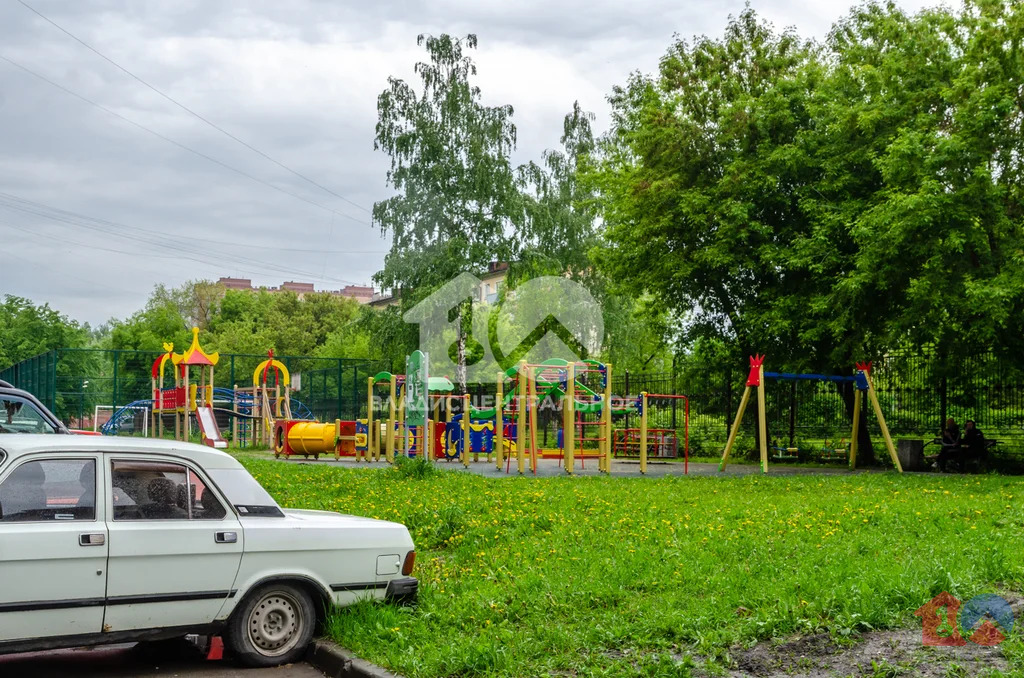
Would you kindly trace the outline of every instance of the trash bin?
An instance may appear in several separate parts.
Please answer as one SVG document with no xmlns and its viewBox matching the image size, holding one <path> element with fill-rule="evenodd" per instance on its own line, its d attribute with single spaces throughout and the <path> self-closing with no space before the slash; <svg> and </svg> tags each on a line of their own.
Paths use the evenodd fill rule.
<svg viewBox="0 0 1024 678">
<path fill-rule="evenodd" d="M 904 471 L 922 471 L 926 470 L 923 448 L 924 448 L 924 441 L 919 439 L 899 439 L 897 446 L 897 456 Z"/>
</svg>

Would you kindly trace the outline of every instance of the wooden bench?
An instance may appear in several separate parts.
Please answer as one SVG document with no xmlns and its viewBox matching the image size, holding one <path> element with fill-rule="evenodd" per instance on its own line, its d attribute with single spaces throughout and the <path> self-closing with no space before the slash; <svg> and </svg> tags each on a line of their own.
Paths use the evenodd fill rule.
<svg viewBox="0 0 1024 678">
<path fill-rule="evenodd" d="M 961 454 L 953 458 L 953 463 L 961 466 L 961 470 L 967 470 L 968 466 L 975 465 L 982 471 L 991 451 L 1001 442 L 999 440 L 986 438 L 984 441 L 983 452 L 980 458 L 973 458 L 967 457 L 967 446 L 961 442 L 958 446 Z M 939 459 L 939 453 L 924 455 L 924 459 L 929 468 Z M 940 450 L 943 445 L 942 437 L 935 437 L 926 443 L 925 448 L 929 445 L 936 445 Z"/>
</svg>

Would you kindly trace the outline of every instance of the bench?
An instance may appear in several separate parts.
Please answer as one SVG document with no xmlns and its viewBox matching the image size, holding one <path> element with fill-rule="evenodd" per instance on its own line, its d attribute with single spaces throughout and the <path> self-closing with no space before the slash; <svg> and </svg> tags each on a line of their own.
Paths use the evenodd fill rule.
<svg viewBox="0 0 1024 678">
<path fill-rule="evenodd" d="M 966 471 L 969 466 L 973 465 L 977 467 L 977 470 L 982 471 L 991 451 L 1001 442 L 999 440 L 986 438 L 984 441 L 983 452 L 980 458 L 972 458 L 967 456 L 967 446 L 961 443 L 957 446 L 960 448 L 960 454 L 953 458 L 953 464 L 959 466 L 961 471 Z M 939 453 L 924 455 L 924 459 L 929 468 L 939 459 Z M 936 437 L 925 443 L 925 448 L 929 445 L 935 445 L 941 449 L 943 442 L 941 437 Z"/>
</svg>

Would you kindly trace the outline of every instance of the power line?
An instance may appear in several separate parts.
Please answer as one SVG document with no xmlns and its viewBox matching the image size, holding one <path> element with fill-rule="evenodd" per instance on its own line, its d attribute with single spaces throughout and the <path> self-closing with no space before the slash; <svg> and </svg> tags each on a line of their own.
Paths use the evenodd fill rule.
<svg viewBox="0 0 1024 678">
<path fill-rule="evenodd" d="M 301 253 L 335 255 L 387 254 L 387 250 L 327 250 L 319 248 L 291 248 L 272 245 L 259 245 L 232 241 L 189 236 L 189 242 L 204 243 L 214 247 L 241 247 L 257 249 L 280 253 Z M 50 210 L 54 212 L 75 217 L 81 217 L 116 227 L 123 227 L 135 231 L 155 236 L 162 239 L 167 237 L 166 231 L 148 229 L 138 226 L 124 225 L 71 212 L 52 206 L 34 202 L 16 195 L 0 191 L 0 200 L 6 199 L 10 201 L 21 202 Z"/>
<path fill-rule="evenodd" d="M 96 218 L 25 199 L 14 195 L 0 192 L 0 206 L 12 210 L 41 217 L 48 220 L 99 232 L 155 248 L 169 249 L 180 253 L 179 257 L 208 265 L 221 265 L 226 261 L 236 265 L 239 269 L 260 273 L 272 272 L 300 276 L 338 283 L 358 285 L 355 281 L 319 275 L 312 272 L 233 254 L 224 255 L 218 254 L 207 255 L 184 247 L 167 238 L 166 234 L 149 231 L 102 219 Z M 132 231 L 158 235 L 158 240 L 149 239 Z M 126 252 L 117 252 L 123 254 L 133 254 Z"/>
<path fill-rule="evenodd" d="M 142 254 L 150 258 L 164 259 L 178 261 L 185 259 L 201 264 L 210 265 L 208 261 L 177 255 L 160 254 L 149 251 L 145 252 L 121 250 L 94 244 L 61 238 L 59 244 L 60 246 L 69 245 L 82 248 L 136 257 Z M 0 218 L 0 226 L 4 226 L 23 233 L 51 247 L 54 245 L 53 239 L 37 232 L 6 220 Z M 122 292 L 125 288 L 115 288 L 97 281 L 88 279 L 69 273 L 65 270 L 61 270 L 61 276 L 69 276 L 89 285 L 113 292 Z M 263 272 L 239 268 L 243 272 L 255 273 Z"/>
<path fill-rule="evenodd" d="M 331 189 L 326 187 L 303 174 L 279 161 L 219 126 L 200 114 L 188 107 L 119 64 L 73 34 L 22 0 L 17 0 L 25 7 L 124 73 L 165 99 L 226 136 L 285 170 L 328 193 L 369 214 L 370 210 Z"/>
<path fill-rule="evenodd" d="M 138 251 L 132 252 L 90 243 L 71 240 L 62 236 L 59 241 L 60 246 L 67 244 L 83 248 L 136 257 L 143 255 L 152 258 L 179 261 L 185 260 L 206 266 L 217 266 L 223 264 L 212 256 L 206 257 L 201 255 L 181 254 L 172 255 L 149 251 L 140 252 Z M 5 220 L 0 220 L 0 224 L 24 233 L 51 246 L 55 245 L 52 238 L 28 228 L 22 227 Z M 231 262 L 231 266 L 236 270 L 252 274 L 263 274 L 267 271 L 262 268 L 254 268 Z M 318 278 L 313 274 L 291 272 L 290 275 L 299 275 L 325 281 L 340 282 L 335 279 L 325 278 Z M 347 281 L 340 281 L 349 284 L 355 284 Z"/>
<path fill-rule="evenodd" d="M 175 255 L 159 254 L 147 252 L 120 250 L 93 244 L 79 242 L 61 238 L 58 244 L 62 246 L 67 245 L 92 249 L 105 252 L 126 255 L 134 257 L 144 254 L 156 258 L 179 260 L 181 257 Z M 0 219 L 0 225 L 8 227 L 26 234 L 41 242 L 45 242 L 52 246 L 54 244 L 53 239 L 33 230 L 6 220 Z M 62 271 L 62 275 L 66 272 Z"/>
<path fill-rule="evenodd" d="M 156 250 L 167 249 L 178 253 L 177 258 L 213 266 L 223 265 L 222 258 L 217 255 L 186 249 L 166 241 L 152 241 L 142 237 L 124 233 L 41 211 L 0 202 L 0 206 L 27 214 L 38 216 L 48 220 L 99 232 L 143 245 Z M 338 283 L 357 284 L 351 281 L 330 277 L 322 277 L 308 271 L 284 267 L 278 264 L 245 258 L 227 257 L 228 262 L 240 268 L 244 266 L 251 272 L 263 273 L 270 272 L 306 277 L 323 280 L 328 280 Z M 118 254 L 139 254 L 117 251 Z"/>
<path fill-rule="evenodd" d="M 82 248 L 136 257 L 144 253 L 138 252 L 130 252 L 88 243 L 79 242 L 65 238 L 60 238 L 59 246 L 70 245 Z M 53 239 L 32 230 L 2 219 L 0 219 L 0 225 L 19 231 L 33 238 L 38 242 L 44 243 L 50 247 L 54 246 Z M 70 274 L 67 270 L 61 269 L 60 276 L 69 276 L 89 285 L 113 292 L 123 292 L 125 288 L 115 288 L 97 281 Z M 180 261 L 183 258 L 179 256 L 146 252 L 147 257 Z M 204 264 L 208 262 L 193 260 L 194 262 Z"/>
<path fill-rule="evenodd" d="M 55 82 L 19 63 L 1 54 L 0 59 L 21 70 L 53 86 L 70 95 L 95 107 L 179 148 L 189 152 L 262 185 L 302 201 L 319 208 L 363 225 L 370 226 L 370 224 L 344 213 L 260 179 L 241 170 L 157 132 Z"/>
</svg>

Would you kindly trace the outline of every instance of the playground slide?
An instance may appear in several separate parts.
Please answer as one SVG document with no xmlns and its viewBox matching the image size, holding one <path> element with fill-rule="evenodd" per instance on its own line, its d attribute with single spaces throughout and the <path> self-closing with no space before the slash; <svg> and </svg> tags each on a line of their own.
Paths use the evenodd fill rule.
<svg viewBox="0 0 1024 678">
<path fill-rule="evenodd" d="M 129 420 L 133 420 L 137 410 L 152 408 L 153 400 L 137 400 L 121 407 L 112 413 L 110 419 L 102 425 L 99 432 L 105 435 L 116 435 L 120 433 L 123 425 Z"/>
<path fill-rule="evenodd" d="M 196 417 L 203 439 L 203 443 L 211 447 L 221 449 L 227 447 L 227 443 L 221 436 L 212 408 L 206 407 L 198 407 L 196 410 Z"/>
</svg>

